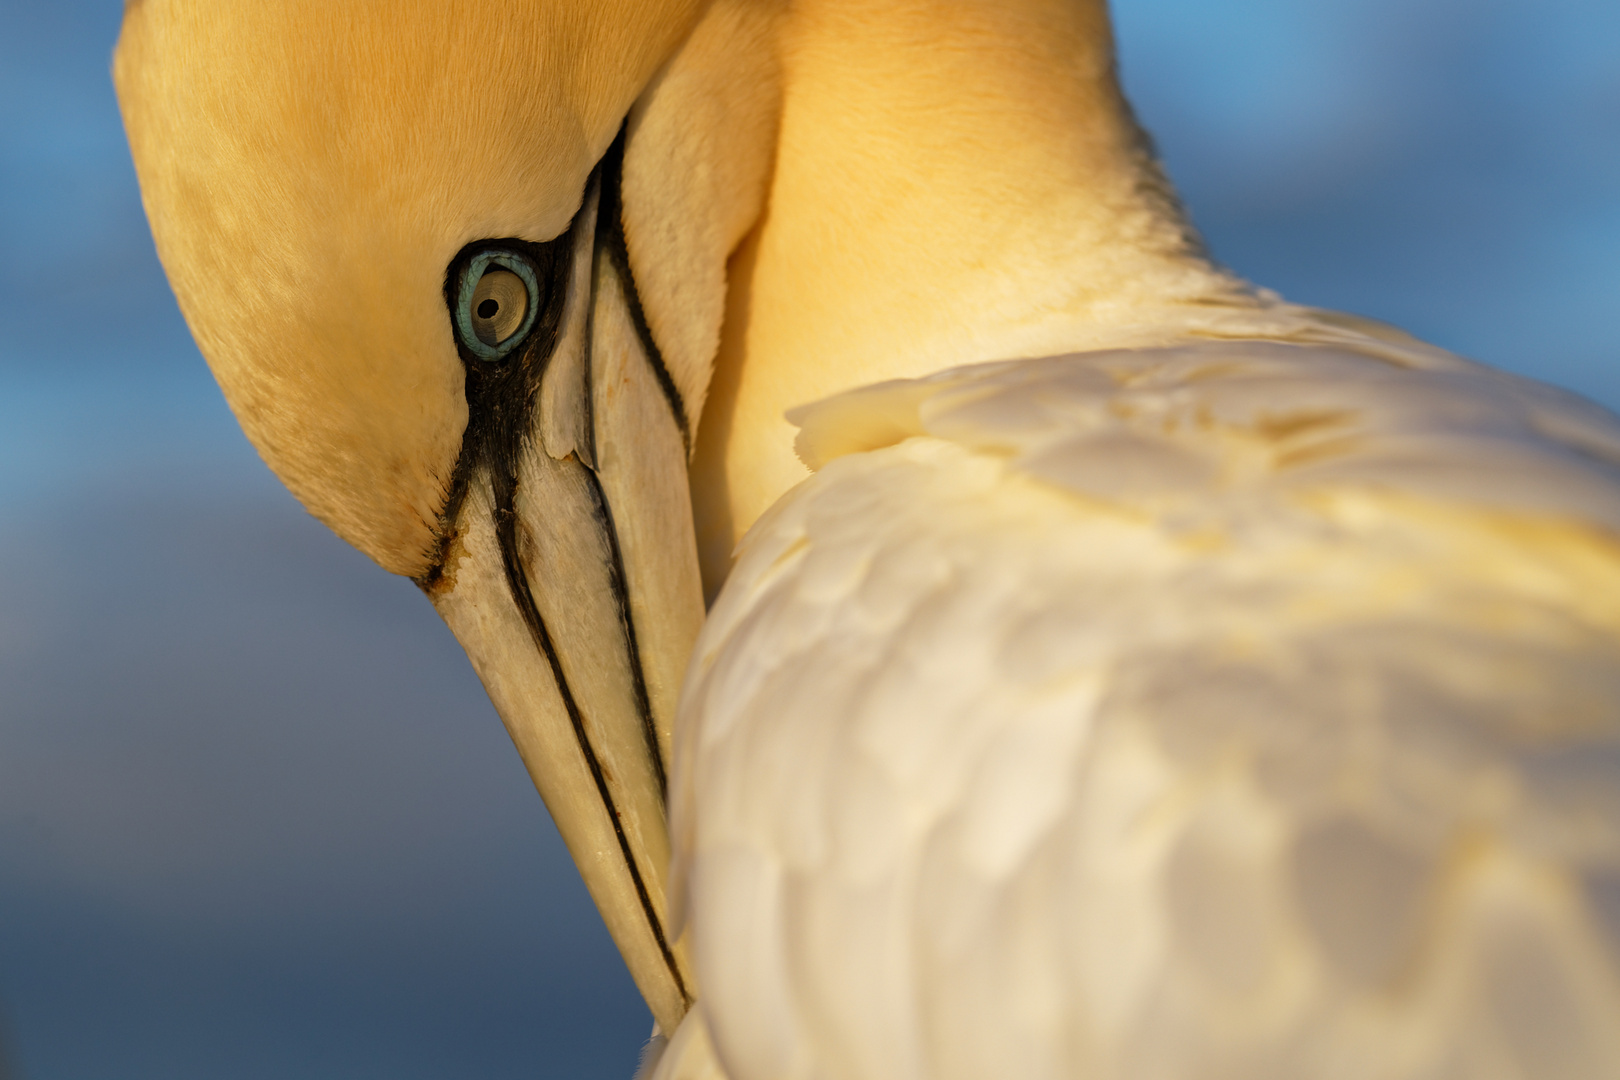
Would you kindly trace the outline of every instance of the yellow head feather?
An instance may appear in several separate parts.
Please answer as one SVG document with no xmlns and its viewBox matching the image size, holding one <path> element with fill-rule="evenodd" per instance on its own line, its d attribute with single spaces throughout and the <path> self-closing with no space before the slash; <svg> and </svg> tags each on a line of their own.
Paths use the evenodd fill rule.
<svg viewBox="0 0 1620 1080">
<path fill-rule="evenodd" d="M 287 0 L 144 0 L 129 6 L 115 62 L 115 81 L 158 250 L 190 327 L 244 429 L 269 465 L 317 517 L 391 571 L 414 575 L 425 568 L 466 418 L 463 378 L 442 293 L 445 269 L 462 245 L 485 236 L 547 241 L 568 227 L 587 179 L 639 92 L 686 34 L 701 8 L 699 0 L 580 4 Z"/>
</svg>

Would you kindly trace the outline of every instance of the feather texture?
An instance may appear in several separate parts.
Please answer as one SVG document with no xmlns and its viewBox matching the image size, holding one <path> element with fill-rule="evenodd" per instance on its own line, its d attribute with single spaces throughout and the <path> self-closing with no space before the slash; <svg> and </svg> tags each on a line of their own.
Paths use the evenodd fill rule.
<svg viewBox="0 0 1620 1080">
<path fill-rule="evenodd" d="M 801 452 L 821 468 L 755 525 L 699 639 L 677 724 L 673 808 L 677 901 L 689 915 L 709 1027 L 732 1079 L 840 1077 L 1353 1078 L 1611 1076 L 1620 1043 L 1620 421 L 1583 401 L 1416 344 L 1344 335 L 1318 344 L 1224 341 L 983 365 L 853 392 L 800 412 Z"/>
</svg>

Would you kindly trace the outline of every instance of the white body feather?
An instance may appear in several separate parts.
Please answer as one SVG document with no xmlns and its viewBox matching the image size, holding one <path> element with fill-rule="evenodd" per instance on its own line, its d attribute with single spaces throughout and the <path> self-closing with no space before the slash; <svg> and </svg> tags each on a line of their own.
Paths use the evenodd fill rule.
<svg viewBox="0 0 1620 1080">
<path fill-rule="evenodd" d="M 1345 334 L 1339 343 L 1213 342 L 985 365 L 853 392 L 801 412 L 801 452 L 823 467 L 756 524 L 698 642 L 677 727 L 673 837 L 708 1025 L 733 1079 L 962 1077 L 1609 1078 L 1620 1064 L 1620 422 L 1585 402 L 1417 344 Z M 705 1075 L 697 1065 L 668 1061 L 662 1075 Z"/>
</svg>

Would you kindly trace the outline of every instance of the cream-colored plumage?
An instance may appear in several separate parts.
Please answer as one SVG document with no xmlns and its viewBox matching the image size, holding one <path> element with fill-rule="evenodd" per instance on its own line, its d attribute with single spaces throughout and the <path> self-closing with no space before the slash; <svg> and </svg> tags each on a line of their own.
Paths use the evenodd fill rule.
<svg viewBox="0 0 1620 1080">
<path fill-rule="evenodd" d="M 805 411 L 806 443 L 846 449 L 757 523 L 699 641 L 678 727 L 675 833 L 711 1023 L 737 1074 L 750 1077 L 1603 1077 L 1620 1061 L 1620 710 L 1620 422 L 1583 402 L 1417 345 L 1344 335 L 1336 343 L 1208 343 L 987 365 L 858 392 Z"/>
<path fill-rule="evenodd" d="M 181 306 L 254 445 L 313 511 L 384 566 L 417 579 L 473 658 L 669 1044 L 645 1070 L 661 1080 L 900 1077 L 1605 1077 L 1620 1052 L 1620 422 L 1580 400 L 1470 364 L 1370 322 L 1293 306 L 1237 280 L 1206 259 L 1119 94 L 1101 0 L 723 0 L 630 5 L 141 0 L 130 7 L 115 69 L 144 197 Z M 503 359 L 485 360 L 459 330 L 468 260 L 493 251 L 546 279 L 529 300 L 546 318 Z"/>
</svg>

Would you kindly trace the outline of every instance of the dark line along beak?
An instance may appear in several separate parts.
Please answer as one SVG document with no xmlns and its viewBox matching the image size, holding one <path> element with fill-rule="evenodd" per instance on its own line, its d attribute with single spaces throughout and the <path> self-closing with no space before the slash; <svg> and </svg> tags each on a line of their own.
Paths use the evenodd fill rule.
<svg viewBox="0 0 1620 1080">
<path fill-rule="evenodd" d="M 495 361 L 458 339 L 467 371 L 468 425 L 444 513 L 439 564 L 420 583 L 473 660 L 661 1029 L 671 1033 L 695 995 L 688 963 L 669 926 L 666 890 L 669 854 L 665 791 L 676 695 L 703 613 L 686 473 L 689 432 L 684 409 L 645 322 L 632 280 L 617 210 L 623 131 L 588 186 L 584 204 L 568 232 L 548 244 L 492 239 L 467 246 L 451 266 L 445 290 L 453 321 L 462 298 L 462 269 L 492 249 L 534 271 L 536 309 L 526 339 Z"/>
</svg>

